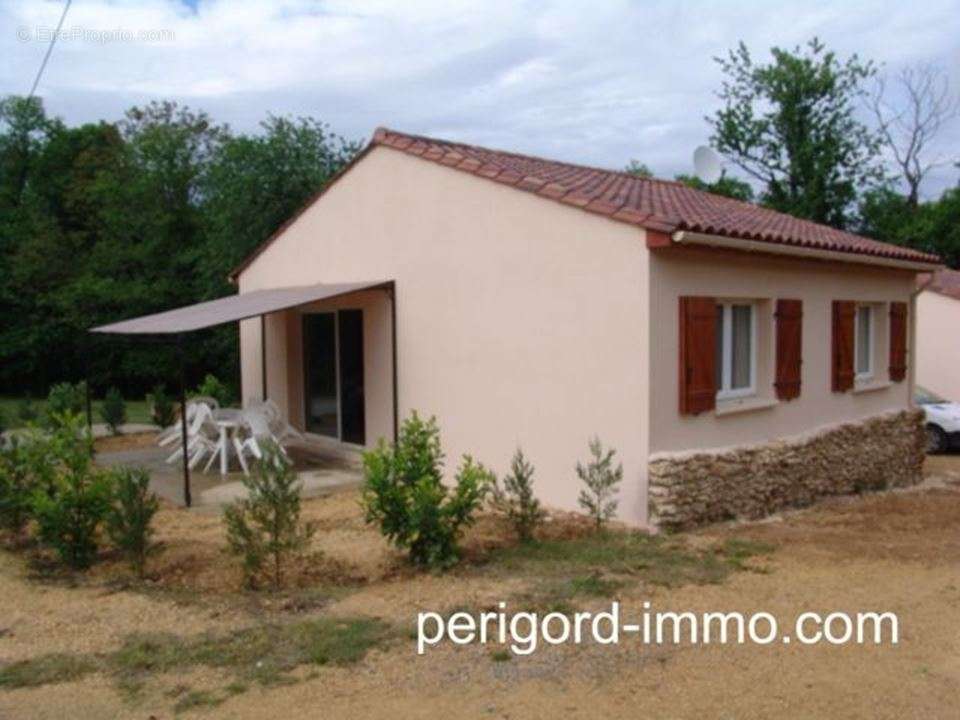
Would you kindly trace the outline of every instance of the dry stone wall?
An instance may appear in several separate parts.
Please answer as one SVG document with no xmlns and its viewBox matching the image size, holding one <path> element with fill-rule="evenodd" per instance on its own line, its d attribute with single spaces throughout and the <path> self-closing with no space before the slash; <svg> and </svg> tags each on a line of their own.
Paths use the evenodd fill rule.
<svg viewBox="0 0 960 720">
<path fill-rule="evenodd" d="M 915 409 L 873 418 L 860 423 L 838 426 L 803 440 L 785 441 L 712 453 L 706 452 L 656 456 L 649 463 L 650 495 L 654 522 L 664 529 L 681 529 L 718 521 L 737 518 L 756 519 L 784 508 L 808 505 L 820 497 L 913 485 L 921 480 L 925 446 L 923 413 Z"/>
</svg>

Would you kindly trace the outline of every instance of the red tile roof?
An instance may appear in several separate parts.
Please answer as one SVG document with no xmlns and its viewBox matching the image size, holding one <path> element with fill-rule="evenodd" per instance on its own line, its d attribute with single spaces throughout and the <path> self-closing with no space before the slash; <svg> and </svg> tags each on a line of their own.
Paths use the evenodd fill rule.
<svg viewBox="0 0 960 720">
<path fill-rule="evenodd" d="M 960 300 L 960 271 L 946 269 L 942 269 L 932 274 L 932 281 L 928 286 L 926 283 L 931 277 L 929 273 L 918 275 L 918 286 L 922 286 L 926 285 L 926 289 Z"/>
<path fill-rule="evenodd" d="M 622 172 L 594 168 L 397 132 L 384 128 L 377 128 L 371 144 L 385 146 L 447 166 L 648 229 L 667 233 L 684 230 L 751 240 L 911 261 L 938 263 L 938 256 L 873 240 L 751 204 L 694 189 L 678 182 L 636 177 Z"/>
</svg>

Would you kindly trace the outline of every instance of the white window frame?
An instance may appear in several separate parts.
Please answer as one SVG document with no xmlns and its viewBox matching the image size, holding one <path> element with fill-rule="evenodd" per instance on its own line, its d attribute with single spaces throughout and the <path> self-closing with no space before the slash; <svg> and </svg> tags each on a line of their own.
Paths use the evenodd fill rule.
<svg viewBox="0 0 960 720">
<path fill-rule="evenodd" d="M 720 364 L 721 370 L 721 383 L 716 396 L 719 401 L 748 397 L 756 394 L 756 381 L 758 356 L 757 339 L 757 326 L 758 306 L 757 302 L 748 300 L 717 300 L 718 311 L 722 313 L 722 322 L 721 357 L 716 359 Z M 750 308 L 751 319 L 750 326 L 750 382 L 748 387 L 731 389 L 732 379 L 732 357 L 733 353 L 732 338 L 732 306 L 746 306 Z"/>
<path fill-rule="evenodd" d="M 876 353 L 876 313 L 874 305 L 863 303 L 856 306 L 854 321 L 854 362 L 855 380 L 868 381 L 874 377 L 874 360 Z M 868 345 L 867 370 L 861 373 L 859 369 L 860 365 L 860 314 L 862 310 L 869 313 L 868 325 L 869 330 Z"/>
</svg>

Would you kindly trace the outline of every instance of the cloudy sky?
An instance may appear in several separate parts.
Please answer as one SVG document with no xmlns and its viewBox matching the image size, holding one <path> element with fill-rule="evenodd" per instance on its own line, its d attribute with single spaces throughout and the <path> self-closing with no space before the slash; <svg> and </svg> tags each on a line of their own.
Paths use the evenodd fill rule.
<svg viewBox="0 0 960 720">
<path fill-rule="evenodd" d="M 949 73 L 953 92 L 960 92 L 960 13 L 956 0 L 920 0 L 888 2 L 791 0 L 765 1 L 596 0 L 563 2 L 423 0 L 288 0 L 256 2 L 249 0 L 75 0 L 38 90 L 50 111 L 71 123 L 118 118 L 127 107 L 156 98 L 172 98 L 204 110 L 239 130 L 251 131 L 266 114 L 309 114 L 328 122 L 347 138 L 366 139 L 377 125 L 607 167 L 621 167 L 633 157 L 648 163 L 660 177 L 690 171 L 692 150 L 709 136 L 704 116 L 716 108 L 721 76 L 712 58 L 744 40 L 759 58 L 773 45 L 791 47 L 816 35 L 843 56 L 854 52 L 883 64 L 889 73 L 918 62 L 937 64 Z M 0 94 L 28 92 L 63 7 L 62 0 L 0 0 Z M 960 157 L 960 119 L 943 130 L 938 153 Z M 923 188 L 928 197 L 957 182 L 958 170 L 946 165 Z"/>
</svg>

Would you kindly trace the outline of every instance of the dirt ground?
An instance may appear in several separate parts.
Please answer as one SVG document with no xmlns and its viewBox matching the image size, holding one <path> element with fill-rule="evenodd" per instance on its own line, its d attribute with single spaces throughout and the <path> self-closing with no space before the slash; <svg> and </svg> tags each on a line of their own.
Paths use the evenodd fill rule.
<svg viewBox="0 0 960 720">
<path fill-rule="evenodd" d="M 105 673 L 94 672 L 74 681 L 12 689 L 0 687 L 0 718 L 172 718 L 176 711 L 209 718 L 325 717 L 330 718 L 588 718 L 603 717 L 722 718 L 957 718 L 960 693 L 960 454 L 928 460 L 929 482 L 922 489 L 831 500 L 760 522 L 717 526 L 679 538 L 691 547 L 711 547 L 732 538 L 773 550 L 716 583 L 654 584 L 640 571 L 616 589 L 624 617 L 638 618 L 645 600 L 658 610 L 769 612 L 788 625 L 803 611 L 893 611 L 900 617 L 899 645 L 644 646 L 627 638 L 618 646 L 545 647 L 527 657 L 497 655 L 491 647 L 442 645 L 418 657 L 410 631 L 418 611 L 490 607 L 522 595 L 535 578 L 491 560 L 497 548 L 508 542 L 500 520 L 487 516 L 466 536 L 467 559 L 461 568 L 443 575 L 413 572 L 362 519 L 355 492 L 341 492 L 305 503 L 306 515 L 320 525 L 310 554 L 294 574 L 294 587 L 281 594 L 239 591 L 240 573 L 223 552 L 223 530 L 217 513 L 164 508 L 156 520 L 164 550 L 153 560 L 147 582 L 131 583 L 122 564 L 108 556 L 83 578 L 58 575 L 20 553 L 0 551 L 0 666 L 50 653 L 111 653 L 132 633 L 148 631 L 189 637 L 305 618 L 374 616 L 406 631 L 351 665 L 298 668 L 289 682 L 273 687 L 250 686 L 207 706 L 201 699 L 231 682 L 223 668 L 203 667 L 158 675 L 132 696 Z M 572 532 L 562 518 L 545 529 L 549 536 Z M 611 599 L 595 597 L 582 602 L 583 609 L 602 609 Z M 188 691 L 199 701 L 193 709 L 174 703 Z"/>
</svg>

